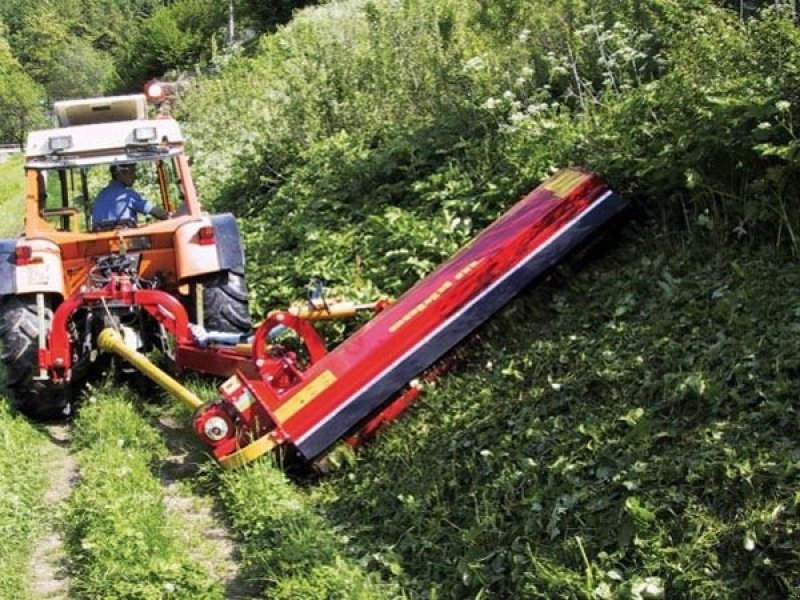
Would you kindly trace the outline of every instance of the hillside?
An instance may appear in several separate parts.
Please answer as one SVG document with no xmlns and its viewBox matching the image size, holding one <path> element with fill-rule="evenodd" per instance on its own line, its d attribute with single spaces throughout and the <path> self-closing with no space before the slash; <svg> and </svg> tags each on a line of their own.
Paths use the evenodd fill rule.
<svg viewBox="0 0 800 600">
<path fill-rule="evenodd" d="M 263 459 L 240 471 L 220 472 L 187 435 L 189 416 L 147 392 L 123 391 L 111 377 L 91 391 L 65 442 L 2 408 L 0 422 L 5 460 L 0 465 L 0 516 L 2 582 L 13 598 L 35 597 L 25 573 L 35 573 L 37 539 L 57 531 L 64 541 L 61 597 L 92 598 L 492 599 L 521 598 L 787 598 L 800 591 L 800 455 L 796 381 L 799 362 L 797 139 L 800 34 L 788 13 L 769 9 L 747 19 L 711 0 L 582 1 L 347 0 L 309 8 L 212 76 L 195 80 L 178 108 L 190 137 L 199 189 L 208 207 L 237 213 L 245 235 L 251 307 L 259 315 L 302 296 L 311 278 L 358 301 L 402 292 L 465 243 L 559 165 L 579 164 L 597 171 L 632 202 L 627 214 L 601 242 L 534 285 L 483 327 L 454 372 L 436 381 L 406 417 L 354 455 L 338 452 L 327 475 L 284 474 L 278 460 Z M 61 500 L 46 500 L 54 462 L 71 465 L 74 473 Z M 208 384 L 191 379 L 190 385 L 209 398 L 214 392 Z M 346 332 L 331 326 L 325 335 L 337 342 Z"/>
</svg>

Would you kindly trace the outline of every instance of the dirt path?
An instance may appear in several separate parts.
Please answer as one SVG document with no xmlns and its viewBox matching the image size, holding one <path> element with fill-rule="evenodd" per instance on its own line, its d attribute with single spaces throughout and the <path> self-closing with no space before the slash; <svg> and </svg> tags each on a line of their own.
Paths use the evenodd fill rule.
<svg viewBox="0 0 800 600">
<path fill-rule="evenodd" d="M 161 480 L 164 490 L 167 509 L 186 526 L 182 530 L 190 557 L 207 567 L 211 576 L 224 586 L 226 598 L 232 600 L 250 600 L 263 597 L 258 594 L 258 588 L 241 577 L 239 566 L 239 554 L 232 534 L 223 521 L 216 514 L 213 497 L 195 494 L 190 488 L 189 483 L 201 465 L 207 461 L 193 436 L 181 425 L 164 416 L 159 423 L 168 446 L 172 453 L 161 470 Z M 195 546 L 198 539 L 206 542 Z"/>
<path fill-rule="evenodd" d="M 53 520 L 63 504 L 69 497 L 78 477 L 77 462 L 69 450 L 70 428 L 65 425 L 52 425 L 45 428 L 53 443 L 44 445 L 44 457 L 43 463 L 49 467 L 49 486 L 44 496 L 45 514 L 44 530 L 34 544 L 31 561 L 31 590 L 35 598 L 43 600 L 66 600 L 69 595 L 69 581 L 67 573 L 67 560 L 61 535 Z"/>
</svg>

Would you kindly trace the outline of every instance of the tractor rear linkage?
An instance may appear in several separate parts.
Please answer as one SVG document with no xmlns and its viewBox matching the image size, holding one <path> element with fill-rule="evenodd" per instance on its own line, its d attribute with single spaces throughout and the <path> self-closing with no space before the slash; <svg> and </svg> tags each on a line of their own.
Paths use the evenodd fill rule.
<svg viewBox="0 0 800 600">
<path fill-rule="evenodd" d="M 141 306 L 174 337 L 176 366 L 228 378 L 219 388 L 221 399 L 207 404 L 123 342 L 114 328 L 104 329 L 98 340 L 101 348 L 120 355 L 195 410 L 194 431 L 224 468 L 233 468 L 247 463 L 282 444 L 291 444 L 305 460 L 312 461 L 343 439 L 355 445 L 403 412 L 419 394 L 419 387 L 409 384 L 529 284 L 581 244 L 627 204 L 596 175 L 575 169 L 564 169 L 543 183 L 456 255 L 418 283 L 390 306 L 385 300 L 362 308 L 371 308 L 377 315 L 330 353 L 310 322 L 355 312 L 354 306 L 332 307 L 318 303 L 303 309 L 270 313 L 247 345 L 209 344 L 191 323 L 183 305 L 174 296 L 161 291 L 136 289 L 128 275 L 113 276 L 104 287 L 79 294 L 60 305 L 55 312 L 47 348 L 40 349 L 39 366 L 56 383 L 70 379 L 71 357 L 68 325 L 71 315 L 83 306 Z M 308 359 L 302 362 L 296 353 L 270 341 L 274 331 L 285 328 L 293 330 L 304 344 Z"/>
</svg>

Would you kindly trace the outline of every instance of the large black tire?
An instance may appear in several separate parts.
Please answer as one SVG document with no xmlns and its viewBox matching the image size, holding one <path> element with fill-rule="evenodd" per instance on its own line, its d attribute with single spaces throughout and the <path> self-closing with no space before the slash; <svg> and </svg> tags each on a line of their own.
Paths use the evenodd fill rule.
<svg viewBox="0 0 800 600">
<path fill-rule="evenodd" d="M 0 360 L 4 366 L 6 387 L 15 407 L 29 417 L 40 420 L 50 420 L 63 418 L 70 413 L 72 391 L 70 385 L 57 385 L 48 380 L 35 379 L 38 374 L 38 322 L 35 296 L 7 296 L 0 305 L 0 342 L 2 349 Z M 46 314 L 48 325 L 53 312 L 48 308 Z"/>
<path fill-rule="evenodd" d="M 244 273 L 231 270 L 217 273 L 203 278 L 200 282 L 203 286 L 204 326 L 206 330 L 219 332 L 249 334 L 252 330 L 252 322 L 249 312 L 248 296 Z"/>
</svg>

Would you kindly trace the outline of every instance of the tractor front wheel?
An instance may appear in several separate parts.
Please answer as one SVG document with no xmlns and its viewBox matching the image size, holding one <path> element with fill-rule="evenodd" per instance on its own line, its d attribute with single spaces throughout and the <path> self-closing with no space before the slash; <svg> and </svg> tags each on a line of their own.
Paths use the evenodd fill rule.
<svg viewBox="0 0 800 600">
<path fill-rule="evenodd" d="M 14 406 L 29 417 L 41 420 L 51 420 L 65 417 L 70 413 L 71 385 L 57 385 L 48 379 L 38 379 L 38 320 L 35 296 L 7 296 L 0 305 L 0 344 L 2 348 L 0 360 L 5 369 L 5 384 Z M 52 316 L 52 310 L 45 308 L 45 318 L 47 327 Z"/>
</svg>

